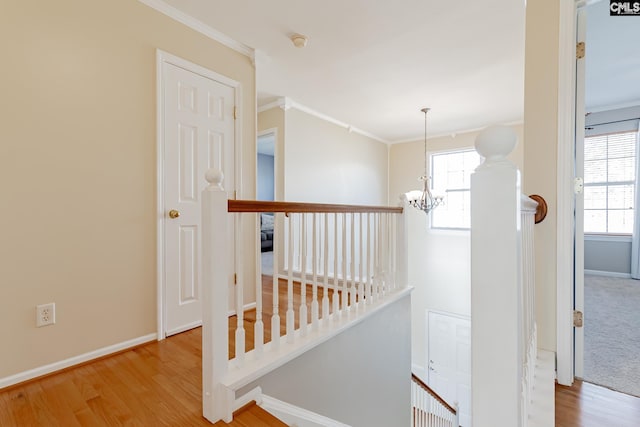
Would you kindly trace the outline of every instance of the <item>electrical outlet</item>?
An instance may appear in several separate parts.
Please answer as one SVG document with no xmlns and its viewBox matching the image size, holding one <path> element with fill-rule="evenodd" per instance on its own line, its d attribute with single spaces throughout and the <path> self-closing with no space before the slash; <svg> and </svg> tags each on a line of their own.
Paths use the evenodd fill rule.
<svg viewBox="0 0 640 427">
<path fill-rule="evenodd" d="M 40 327 L 50 325 L 55 323 L 55 303 L 49 303 L 45 304 L 36 306 L 36 327 Z"/>
</svg>

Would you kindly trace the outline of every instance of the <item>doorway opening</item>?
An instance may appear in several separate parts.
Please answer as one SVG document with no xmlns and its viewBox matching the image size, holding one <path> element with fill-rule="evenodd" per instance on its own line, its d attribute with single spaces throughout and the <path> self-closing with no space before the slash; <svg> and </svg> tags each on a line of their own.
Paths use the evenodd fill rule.
<svg viewBox="0 0 640 427">
<path fill-rule="evenodd" d="M 256 199 L 263 201 L 275 201 L 275 148 L 276 134 L 275 130 L 269 130 L 264 132 L 259 133 L 257 139 L 257 184 Z M 262 275 L 273 275 L 274 221 L 274 215 L 271 213 L 261 213 L 260 217 L 261 259 Z"/>
<path fill-rule="evenodd" d="M 576 267 L 583 260 L 584 269 L 576 268 L 576 309 L 584 311 L 584 326 L 582 331 L 576 331 L 576 377 L 625 393 L 640 396 L 640 366 L 635 362 L 640 351 L 640 316 L 635 308 L 640 304 L 640 281 L 631 279 L 633 258 L 638 258 L 637 249 L 632 257 L 633 236 L 639 228 L 637 223 L 638 133 L 640 118 L 640 89 L 636 83 L 640 77 L 640 70 L 632 64 L 640 57 L 640 48 L 616 46 L 618 40 L 640 39 L 640 27 L 636 22 L 609 15 L 609 2 L 597 1 L 587 5 L 582 9 L 585 35 L 584 89 L 583 104 L 576 109 L 579 113 L 584 106 L 584 138 L 580 137 L 583 129 L 576 129 L 576 160 L 577 176 L 584 176 L 583 203 L 576 203 L 576 247 L 583 245 L 583 259 L 576 261 Z M 582 87 L 578 73 L 578 90 Z"/>
</svg>

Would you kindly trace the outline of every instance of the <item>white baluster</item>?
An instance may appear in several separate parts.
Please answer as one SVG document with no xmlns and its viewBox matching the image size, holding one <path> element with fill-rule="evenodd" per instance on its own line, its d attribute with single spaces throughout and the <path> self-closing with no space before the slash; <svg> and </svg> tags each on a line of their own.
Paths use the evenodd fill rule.
<svg viewBox="0 0 640 427">
<path fill-rule="evenodd" d="M 328 287 L 329 272 L 328 268 L 329 262 L 328 256 L 329 240 L 329 213 L 324 213 L 324 227 L 323 250 L 323 266 L 324 282 L 322 306 L 322 320 L 323 324 L 327 323 L 329 316 L 329 285 Z"/>
<path fill-rule="evenodd" d="M 318 282 L 317 269 L 319 260 L 318 259 L 318 254 L 317 247 L 318 243 L 317 232 L 317 213 L 312 213 L 312 224 L 313 228 L 312 233 L 312 279 L 313 277 L 312 292 L 311 317 L 312 330 L 315 331 L 319 328 L 319 324 Z"/>
<path fill-rule="evenodd" d="M 237 261 L 237 282 L 235 286 L 236 296 L 236 312 L 237 324 L 235 334 L 235 359 L 237 366 L 242 366 L 244 361 L 245 351 L 245 340 L 244 317 L 244 266 L 242 260 Z M 243 230 L 244 219 L 244 214 L 236 214 L 237 222 L 237 230 Z M 237 244 L 243 245 L 242 239 L 237 239 Z M 238 252 L 240 254 L 245 253 L 242 246 Z"/>
<path fill-rule="evenodd" d="M 366 290 L 366 304 L 372 304 L 373 300 L 372 291 L 372 280 L 373 278 L 371 266 L 371 247 L 373 240 L 371 228 L 371 213 L 366 213 L 367 223 L 367 239 L 366 258 L 367 260 L 365 284 Z"/>
<path fill-rule="evenodd" d="M 307 289 L 306 271 L 307 261 L 307 241 L 306 237 L 307 233 L 306 222 L 306 214 L 302 213 L 300 216 L 300 245 L 301 247 L 300 252 L 301 280 L 300 284 L 301 290 L 301 298 L 299 310 L 299 327 L 301 336 L 305 336 L 307 331 L 307 322 L 308 310 L 306 293 Z"/>
<path fill-rule="evenodd" d="M 334 215 L 334 260 L 333 283 L 334 287 L 332 297 L 333 309 L 333 313 L 332 318 L 336 318 L 341 315 L 339 310 L 340 304 L 339 281 L 338 272 L 339 259 L 338 220 L 338 215 L 336 212 Z"/>
<path fill-rule="evenodd" d="M 359 243 L 358 247 L 359 249 L 359 268 L 358 277 L 359 275 L 358 284 L 358 300 L 357 307 L 365 308 L 366 304 L 365 297 L 363 269 L 364 261 L 364 248 L 363 244 L 364 240 L 363 231 L 363 213 L 359 213 Z"/>
<path fill-rule="evenodd" d="M 349 294 L 350 296 L 349 311 L 353 307 L 354 310 L 357 309 L 357 295 L 356 272 L 356 267 L 355 244 L 355 214 L 351 212 L 350 219 L 350 262 L 351 285 Z"/>
<path fill-rule="evenodd" d="M 346 312 L 348 308 L 348 284 L 347 261 L 347 218 L 346 213 L 342 213 L 342 243 L 341 252 L 343 284 L 341 295 L 342 299 L 341 310 L 342 312 Z"/>
<path fill-rule="evenodd" d="M 294 336 L 295 320 L 295 316 L 293 304 L 293 281 L 294 259 L 294 226 L 293 228 L 294 214 L 289 213 L 289 224 L 288 229 L 289 233 L 288 238 L 288 269 L 287 292 L 287 301 L 286 326 L 286 332 L 287 342 L 293 342 Z"/>
<path fill-rule="evenodd" d="M 256 248 L 255 283 L 256 307 L 256 321 L 254 325 L 254 348 L 257 354 L 261 354 L 263 351 L 264 335 L 264 328 L 262 316 L 263 311 L 262 290 L 261 251 L 260 240 L 260 213 L 256 213 L 254 219 L 254 229 L 258 232 Z"/>
<path fill-rule="evenodd" d="M 274 223 L 273 246 L 273 275 L 272 284 L 273 312 L 271 318 L 271 339 L 272 347 L 275 351 L 279 348 L 280 344 L 281 319 L 279 313 L 279 255 L 280 251 L 279 242 L 279 223 L 282 216 L 279 214 L 274 212 Z"/>
</svg>

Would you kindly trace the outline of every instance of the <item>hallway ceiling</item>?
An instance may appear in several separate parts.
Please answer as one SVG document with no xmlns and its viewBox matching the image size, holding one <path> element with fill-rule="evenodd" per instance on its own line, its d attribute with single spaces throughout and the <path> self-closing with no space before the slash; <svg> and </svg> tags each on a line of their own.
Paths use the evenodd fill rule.
<svg viewBox="0 0 640 427">
<path fill-rule="evenodd" d="M 256 50 L 258 103 L 263 106 L 283 95 L 304 106 L 374 135 L 388 143 L 422 138 L 424 130 L 422 106 L 432 107 L 429 117 L 429 135 L 446 134 L 483 127 L 489 124 L 521 121 L 523 117 L 524 55 L 524 0 L 479 0 L 471 2 L 445 2 L 430 0 L 369 1 L 365 0 L 326 0 L 321 2 L 274 0 L 164 0 L 169 4 L 224 34 Z M 295 48 L 288 36 L 298 32 L 309 37 L 307 48 Z"/>
</svg>

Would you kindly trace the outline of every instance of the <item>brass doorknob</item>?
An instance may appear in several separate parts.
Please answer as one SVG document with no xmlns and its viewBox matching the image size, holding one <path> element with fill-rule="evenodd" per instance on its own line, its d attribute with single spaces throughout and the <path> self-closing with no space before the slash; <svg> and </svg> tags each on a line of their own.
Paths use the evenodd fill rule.
<svg viewBox="0 0 640 427">
<path fill-rule="evenodd" d="M 169 217 L 172 219 L 178 218 L 180 216 L 180 212 L 177 210 L 170 210 L 169 213 Z"/>
</svg>

